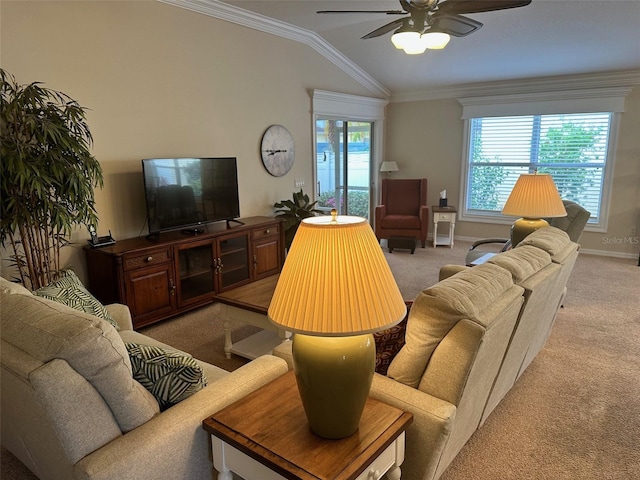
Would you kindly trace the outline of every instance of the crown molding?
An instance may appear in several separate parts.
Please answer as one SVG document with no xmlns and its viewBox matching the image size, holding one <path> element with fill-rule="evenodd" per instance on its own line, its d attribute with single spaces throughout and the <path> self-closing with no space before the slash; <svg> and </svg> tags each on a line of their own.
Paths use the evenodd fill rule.
<svg viewBox="0 0 640 480">
<path fill-rule="evenodd" d="M 617 88 L 630 91 L 636 85 L 640 84 L 640 70 L 625 70 L 612 72 L 533 78 L 508 81 L 502 81 L 455 85 L 448 87 L 437 88 L 416 92 L 411 92 L 393 95 L 389 99 L 391 103 L 445 99 L 459 99 L 467 97 L 482 97 L 499 96 L 503 98 L 510 95 L 537 94 L 543 94 L 551 92 L 570 91 L 584 91 L 601 88 Z"/>
<path fill-rule="evenodd" d="M 217 0 L 158 0 L 160 2 L 213 17 L 239 25 L 305 44 L 322 55 L 373 94 L 373 95 L 387 99 L 390 94 L 389 90 L 336 49 L 319 35 L 311 31 L 221 2 Z"/>
<path fill-rule="evenodd" d="M 334 116 L 334 115 L 345 116 L 354 120 L 360 119 L 365 120 L 380 120 L 384 119 L 385 108 L 388 103 L 388 100 L 332 92 L 320 90 L 313 90 L 311 94 L 313 101 L 313 110 L 315 114 Z"/>
</svg>

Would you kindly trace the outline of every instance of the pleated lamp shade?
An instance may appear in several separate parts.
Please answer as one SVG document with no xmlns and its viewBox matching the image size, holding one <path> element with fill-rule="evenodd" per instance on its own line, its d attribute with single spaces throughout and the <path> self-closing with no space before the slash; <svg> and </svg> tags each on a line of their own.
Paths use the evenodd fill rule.
<svg viewBox="0 0 640 480">
<path fill-rule="evenodd" d="M 561 217 L 567 215 L 564 206 L 552 177 L 548 174 L 535 174 L 522 174 L 518 179 L 502 210 L 503 215 L 520 216 L 526 218 Z"/>
<path fill-rule="evenodd" d="M 373 332 L 390 327 L 400 322 L 406 314 L 406 306 L 377 239 L 366 219 L 352 216 L 321 216 L 304 219 L 298 228 L 281 273 L 268 312 L 268 317 L 274 323 L 288 331 L 318 336 L 347 336 Z"/>
</svg>

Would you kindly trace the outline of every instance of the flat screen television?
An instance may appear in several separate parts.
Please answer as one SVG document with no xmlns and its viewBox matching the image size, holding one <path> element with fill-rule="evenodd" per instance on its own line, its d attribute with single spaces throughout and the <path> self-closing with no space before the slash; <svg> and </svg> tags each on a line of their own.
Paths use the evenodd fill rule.
<svg viewBox="0 0 640 480">
<path fill-rule="evenodd" d="M 225 158 L 168 158 L 142 159 L 148 226 L 151 235 L 165 231 L 182 229 L 186 232 L 195 233 L 199 231 L 198 227 L 211 222 L 236 219 L 240 216 L 237 174 L 237 165 L 235 156 Z"/>
</svg>

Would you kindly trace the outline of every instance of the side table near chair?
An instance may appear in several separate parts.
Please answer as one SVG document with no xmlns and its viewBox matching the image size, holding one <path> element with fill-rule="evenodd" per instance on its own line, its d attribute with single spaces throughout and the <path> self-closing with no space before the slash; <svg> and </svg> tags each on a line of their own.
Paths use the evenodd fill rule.
<svg viewBox="0 0 640 480">
<path fill-rule="evenodd" d="M 433 245 L 434 249 L 438 245 L 448 245 L 453 249 L 454 241 L 454 234 L 457 211 L 456 206 L 439 207 L 441 206 L 432 206 L 434 228 L 433 235 Z M 449 222 L 449 231 L 447 236 L 438 236 L 438 222 Z"/>
<path fill-rule="evenodd" d="M 386 474 L 390 480 L 400 480 L 400 466 L 404 459 L 405 431 L 412 421 L 412 414 L 370 398 L 367 402 L 358 431 L 349 437 L 337 440 L 324 439 L 312 433 L 309 427 L 300 398 L 293 372 L 289 372 L 203 421 L 203 428 L 211 434 L 214 467 L 219 473 L 218 480 L 231 480 L 234 473 L 248 480 L 322 479 L 349 480 L 378 480 Z"/>
</svg>

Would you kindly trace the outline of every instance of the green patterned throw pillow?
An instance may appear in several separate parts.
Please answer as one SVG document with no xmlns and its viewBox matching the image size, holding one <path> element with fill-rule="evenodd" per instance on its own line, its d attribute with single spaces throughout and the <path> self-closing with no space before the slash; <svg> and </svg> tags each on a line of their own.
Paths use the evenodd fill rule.
<svg viewBox="0 0 640 480">
<path fill-rule="evenodd" d="M 77 310 L 85 312 L 106 320 L 114 326 L 118 331 L 120 329 L 117 323 L 109 313 L 107 309 L 87 290 L 73 271 L 74 270 L 66 269 L 62 273 L 59 279 L 41 288 L 32 293 L 38 296 L 61 303 Z"/>
<path fill-rule="evenodd" d="M 165 410 L 190 396 L 207 385 L 207 379 L 201 367 L 192 357 L 181 352 L 166 349 L 156 346 L 131 343 L 126 344 L 132 366 L 134 379 L 141 383 L 146 389 L 152 393 L 158 402 L 161 410 Z"/>
</svg>

